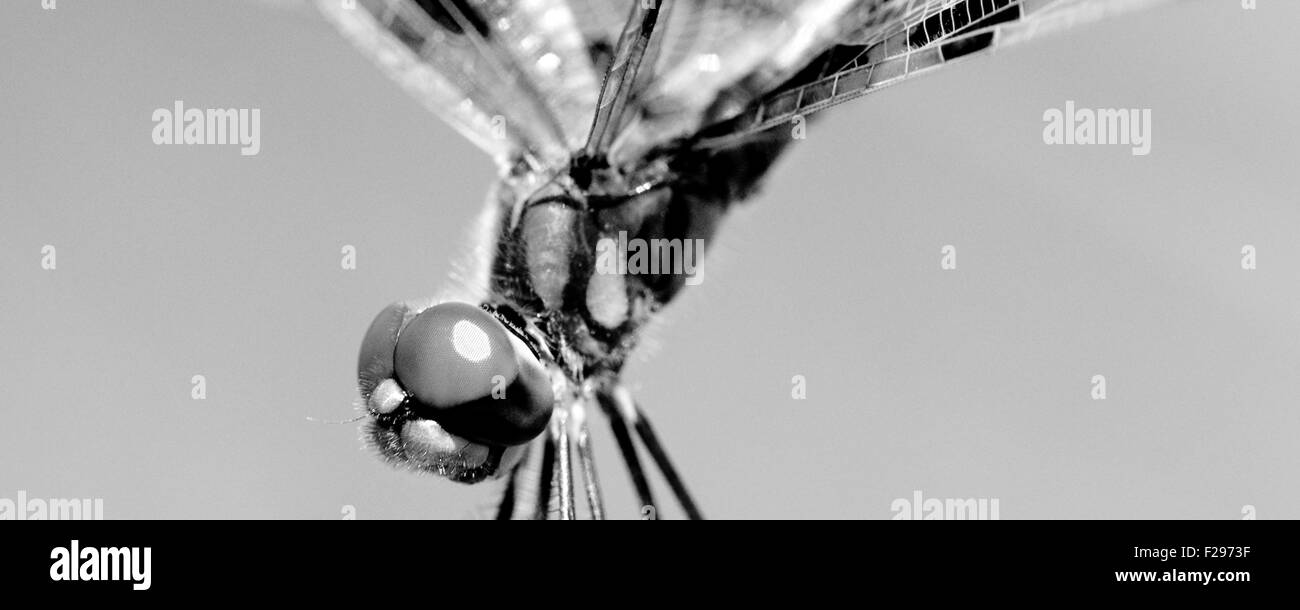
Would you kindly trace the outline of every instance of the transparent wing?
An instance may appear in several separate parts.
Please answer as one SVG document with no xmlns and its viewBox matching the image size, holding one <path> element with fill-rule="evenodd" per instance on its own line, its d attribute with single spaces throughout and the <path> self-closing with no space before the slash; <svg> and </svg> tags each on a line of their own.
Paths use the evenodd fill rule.
<svg viewBox="0 0 1300 610">
<path fill-rule="evenodd" d="M 572 12 L 577 19 L 578 28 L 589 47 L 595 48 L 598 52 L 610 53 L 618 39 L 632 6 L 641 0 L 566 0 Z M 603 75 L 603 66 L 599 66 L 601 72 Z"/>
<path fill-rule="evenodd" d="M 657 145 L 693 135 L 700 127 L 742 110 L 748 103 L 785 81 L 863 21 L 856 17 L 872 0 L 667 0 L 665 22 L 652 45 L 657 56 L 652 69 L 641 75 L 632 105 L 634 109 L 608 154 L 616 166 L 634 162 Z"/>
<path fill-rule="evenodd" d="M 795 116 L 804 116 L 972 57 L 989 54 L 994 51 L 1086 23 L 1175 0 L 877 0 L 869 4 L 856 28 L 784 85 L 771 92 L 733 117 L 726 117 L 702 130 L 693 146 L 697 148 L 718 148 L 730 146 L 756 133 L 791 122 Z"/>
<path fill-rule="evenodd" d="M 561 165 L 584 142 L 589 129 L 599 84 L 583 35 L 566 1 L 558 0 L 316 0 L 319 8 L 361 51 L 373 59 L 384 72 L 428 108 L 489 154 L 506 170 L 523 161 L 537 168 Z"/>
</svg>

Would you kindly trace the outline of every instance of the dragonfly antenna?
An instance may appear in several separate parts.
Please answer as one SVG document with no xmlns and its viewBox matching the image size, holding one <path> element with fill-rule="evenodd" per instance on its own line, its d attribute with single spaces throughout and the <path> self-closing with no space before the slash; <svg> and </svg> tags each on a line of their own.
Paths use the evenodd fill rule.
<svg viewBox="0 0 1300 610">
<path fill-rule="evenodd" d="M 311 422 L 323 424 L 338 425 L 354 423 L 363 419 L 368 415 L 362 414 L 351 419 L 345 420 L 326 420 L 317 418 L 310 416 L 306 416 L 306 419 Z"/>
</svg>

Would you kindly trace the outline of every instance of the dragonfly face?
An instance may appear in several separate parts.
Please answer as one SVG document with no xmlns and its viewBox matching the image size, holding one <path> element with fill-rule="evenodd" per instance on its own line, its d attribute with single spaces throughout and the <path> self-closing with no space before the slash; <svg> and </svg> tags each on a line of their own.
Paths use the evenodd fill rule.
<svg viewBox="0 0 1300 610">
<path fill-rule="evenodd" d="M 358 367 L 359 384 L 366 408 L 373 419 L 368 431 L 372 442 L 387 460 L 420 470 L 437 473 L 462 482 L 473 482 L 493 476 L 519 459 L 521 446 L 543 432 L 551 417 L 554 401 L 550 378 L 543 361 L 544 356 L 523 332 L 494 313 L 467 303 L 445 302 L 420 310 L 403 303 L 391 305 L 377 316 L 363 340 Z"/>
</svg>

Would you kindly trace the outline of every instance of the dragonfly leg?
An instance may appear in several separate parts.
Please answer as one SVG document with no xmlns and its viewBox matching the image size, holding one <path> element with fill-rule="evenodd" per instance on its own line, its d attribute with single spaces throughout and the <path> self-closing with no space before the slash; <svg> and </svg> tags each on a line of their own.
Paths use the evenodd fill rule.
<svg viewBox="0 0 1300 610">
<path fill-rule="evenodd" d="M 512 519 L 515 511 L 519 482 L 525 467 L 522 463 L 512 468 L 495 516 L 495 520 L 508 520 Z"/>
<path fill-rule="evenodd" d="M 589 432 L 585 417 L 585 406 L 577 405 L 574 410 L 576 423 L 575 430 L 578 457 L 583 477 L 588 506 L 593 520 L 605 520 L 605 513 L 603 500 L 595 466 L 594 455 L 591 449 Z"/>
<path fill-rule="evenodd" d="M 532 517 L 535 520 L 544 520 L 548 519 L 553 485 L 554 467 L 556 452 L 555 444 L 549 435 L 542 444 L 542 452 L 538 469 L 538 477 L 539 481 L 535 498 L 535 505 Z"/>
<path fill-rule="evenodd" d="M 495 520 L 529 520 L 537 518 L 539 501 L 538 496 L 544 477 L 541 463 L 544 450 L 543 446 L 549 439 L 542 438 L 526 447 L 522 456 L 511 470 L 498 504 Z"/>
<path fill-rule="evenodd" d="M 554 477 L 557 482 L 555 491 L 558 495 L 559 520 L 571 520 L 575 518 L 571 438 L 568 422 L 568 411 L 557 411 L 552 424 L 552 436 L 556 459 L 554 463 L 555 472 Z"/>
<path fill-rule="evenodd" d="M 640 461 L 625 419 L 610 394 L 602 392 L 597 395 L 600 404 L 610 421 L 611 428 L 623 458 L 628 470 L 641 505 L 642 514 L 652 520 L 657 519 L 657 510 L 653 496 Z"/>
<path fill-rule="evenodd" d="M 637 405 L 626 388 L 615 386 L 608 394 L 616 409 L 625 420 L 629 420 L 643 443 L 670 486 L 690 520 L 700 520 L 704 518 L 699 510 L 659 439 L 645 414 Z"/>
<path fill-rule="evenodd" d="M 649 421 L 637 407 L 637 418 L 634 423 L 639 436 L 668 482 L 690 520 L 702 520 L 703 516 L 690 495 L 682 479 L 674 467 L 666 451 L 658 439 Z"/>
</svg>

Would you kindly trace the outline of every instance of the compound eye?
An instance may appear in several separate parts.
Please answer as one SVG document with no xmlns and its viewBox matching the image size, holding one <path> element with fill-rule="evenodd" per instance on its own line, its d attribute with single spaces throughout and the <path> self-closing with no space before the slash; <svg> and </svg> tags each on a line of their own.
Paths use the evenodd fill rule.
<svg viewBox="0 0 1300 610">
<path fill-rule="evenodd" d="M 378 314 L 367 331 L 362 343 L 358 360 L 358 385 L 363 399 L 369 399 L 375 388 L 394 375 L 394 352 L 398 334 L 409 308 L 405 303 L 393 303 Z"/>
<path fill-rule="evenodd" d="M 398 335 L 394 356 L 395 374 L 398 382 L 413 399 L 416 415 L 435 420 L 448 431 L 472 440 L 494 445 L 515 445 L 528 441 L 545 429 L 553 407 L 553 397 L 548 374 L 524 343 L 486 311 L 469 304 L 452 302 L 430 307 L 411 319 Z"/>
<path fill-rule="evenodd" d="M 416 316 L 400 331 L 395 350 L 395 372 L 402 386 L 420 402 L 430 407 L 445 408 L 481 398 L 491 391 L 494 379 L 511 383 L 519 373 L 515 354 L 505 328 L 488 313 L 479 308 L 463 303 L 444 303 L 427 309 Z"/>
</svg>

